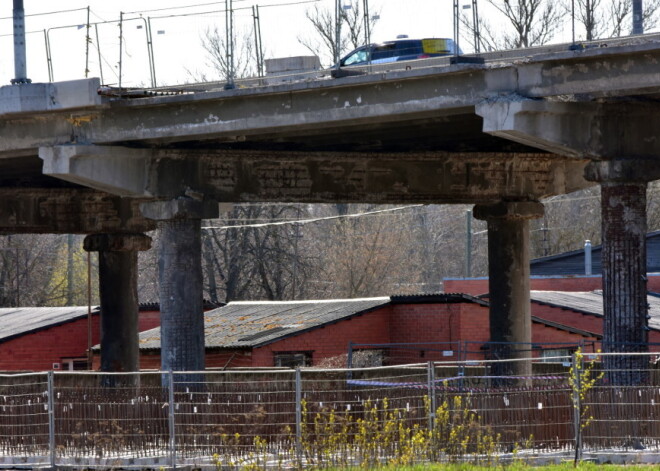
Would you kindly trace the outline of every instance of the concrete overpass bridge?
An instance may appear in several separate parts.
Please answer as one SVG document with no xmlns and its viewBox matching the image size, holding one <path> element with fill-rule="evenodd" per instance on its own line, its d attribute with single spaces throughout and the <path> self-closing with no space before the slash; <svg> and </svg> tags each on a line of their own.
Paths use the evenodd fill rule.
<svg viewBox="0 0 660 471">
<path fill-rule="evenodd" d="M 102 367 L 107 370 L 137 369 L 136 293 L 137 251 L 150 248 L 145 232 L 160 224 L 163 239 L 160 261 L 163 369 L 192 370 L 203 369 L 203 335 L 200 221 L 218 216 L 218 203 L 252 201 L 410 203 L 474 203 L 475 217 L 488 220 L 492 341 L 530 342 L 528 220 L 543 216 L 542 198 L 600 184 L 602 192 L 603 247 L 606 349 L 617 350 L 647 341 L 645 243 L 647 182 L 660 178 L 660 38 L 647 35 L 604 47 L 534 53 L 521 59 L 472 64 L 444 64 L 358 76 L 229 90 L 133 91 L 106 89 L 95 79 L 56 83 L 15 85 L 0 87 L 0 233 L 86 233 L 85 249 L 99 252 L 104 336 Z M 620 382 L 637 382 L 633 364 Z M 502 348 L 501 355 L 525 355 Z"/>
</svg>

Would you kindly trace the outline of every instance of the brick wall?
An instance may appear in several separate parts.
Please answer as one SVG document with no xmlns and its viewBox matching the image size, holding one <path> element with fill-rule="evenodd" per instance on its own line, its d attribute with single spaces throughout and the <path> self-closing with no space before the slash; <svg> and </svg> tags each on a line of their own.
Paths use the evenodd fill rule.
<svg viewBox="0 0 660 471">
<path fill-rule="evenodd" d="M 602 318 L 594 315 L 584 314 L 570 310 L 553 307 L 532 302 L 531 307 L 532 315 L 550 321 L 573 327 L 579 329 L 584 330 L 602 335 L 603 327 L 603 323 Z"/>
<path fill-rule="evenodd" d="M 478 359 L 483 358 L 481 347 L 484 343 L 489 341 L 490 335 L 489 308 L 475 303 L 465 303 L 460 305 L 461 307 L 460 326 L 459 331 L 460 339 L 464 342 L 463 349 L 468 352 L 467 359 Z"/>
<path fill-rule="evenodd" d="M 600 350 L 600 342 L 594 337 L 585 337 L 579 334 L 566 331 L 534 322 L 532 326 L 532 342 L 541 345 L 545 348 L 555 349 L 559 349 L 569 345 L 579 345 L 584 342 L 585 346 L 591 342 L 595 342 L 595 348 Z M 592 351 L 591 348 L 585 348 L 586 351 Z"/>
<path fill-rule="evenodd" d="M 61 363 L 63 359 L 85 357 L 88 345 L 88 337 L 87 317 L 25 335 L 0 343 L 0 371 L 14 371 L 18 370 L 41 371 L 53 369 L 53 363 Z M 92 345 L 100 343 L 99 326 L 99 317 L 97 313 L 92 320 Z"/>
<path fill-rule="evenodd" d="M 296 335 L 268 345 L 254 349 L 252 355 L 252 366 L 270 367 L 274 366 L 274 355 L 280 352 L 312 352 L 312 365 L 318 365 L 323 359 L 338 357 L 347 354 L 349 342 L 365 344 L 377 344 L 389 342 L 389 327 L 391 312 L 391 306 L 385 306 L 371 312 L 306 332 L 302 334 Z M 223 366 L 221 365 L 213 365 L 207 360 L 207 366 Z"/>
<path fill-rule="evenodd" d="M 139 333 L 160 326 L 160 311 L 139 311 L 138 327 Z"/>
<path fill-rule="evenodd" d="M 460 304 L 423 303 L 425 304 L 397 304 L 392 306 L 392 315 L 390 325 L 390 338 L 392 343 L 431 342 L 450 342 L 457 339 L 459 333 L 455 331 L 460 313 Z"/>
<path fill-rule="evenodd" d="M 242 367 L 252 367 L 252 355 L 249 350 L 227 349 L 228 350 L 211 351 L 207 351 L 205 359 L 207 368 Z M 159 370 L 161 366 L 160 354 L 155 352 L 143 352 L 140 356 L 140 369 L 152 369 Z M 97 355 L 95 358 L 95 369 L 98 369 L 99 364 Z"/>
<path fill-rule="evenodd" d="M 409 304 L 396 304 L 392 306 L 392 314 L 389 331 L 391 343 L 402 344 L 417 344 L 413 346 L 402 345 L 389 348 L 387 354 L 389 364 L 417 363 L 421 362 L 454 359 L 456 354 L 447 357 L 448 352 L 457 352 L 460 338 L 459 327 L 462 304 L 456 303 L 411 303 Z"/>
</svg>

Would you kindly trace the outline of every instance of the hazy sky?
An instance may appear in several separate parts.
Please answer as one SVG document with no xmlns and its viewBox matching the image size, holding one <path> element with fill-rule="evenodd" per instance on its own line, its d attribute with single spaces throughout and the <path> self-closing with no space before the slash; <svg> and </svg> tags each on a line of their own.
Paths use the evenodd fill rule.
<svg viewBox="0 0 660 471">
<path fill-rule="evenodd" d="M 57 81 L 84 77 L 86 55 L 89 63 L 90 77 L 103 75 L 104 83 L 118 82 L 119 42 L 118 20 L 122 10 L 127 20 L 123 23 L 124 51 L 122 63 L 122 84 L 128 86 L 150 85 L 145 23 L 140 17 L 150 17 L 157 84 L 174 84 L 192 80 L 191 76 L 209 72 L 207 59 L 200 44 L 205 30 L 216 27 L 224 34 L 224 2 L 167 0 L 57 0 L 25 0 L 28 59 L 28 77 L 35 82 L 48 81 L 48 64 L 45 43 L 49 39 L 53 77 Z M 234 0 L 236 30 L 253 37 L 252 5 L 260 5 L 261 31 L 265 58 L 310 54 L 299 42 L 297 38 L 313 36 L 304 12 L 316 5 L 332 11 L 335 0 Z M 452 37 L 452 0 L 369 0 L 370 14 L 379 13 L 380 19 L 372 35 L 372 41 L 388 40 L 405 33 L 411 37 Z M 0 85 L 8 84 L 13 75 L 12 2 L 5 0 L 0 4 Z M 86 54 L 85 39 L 86 8 L 89 4 L 91 11 L 91 23 L 100 23 L 91 30 L 91 46 Z M 64 10 L 71 11 L 33 16 Z M 183 5 L 190 8 L 169 9 Z M 99 35 L 98 48 L 96 40 L 97 29 Z"/>
</svg>

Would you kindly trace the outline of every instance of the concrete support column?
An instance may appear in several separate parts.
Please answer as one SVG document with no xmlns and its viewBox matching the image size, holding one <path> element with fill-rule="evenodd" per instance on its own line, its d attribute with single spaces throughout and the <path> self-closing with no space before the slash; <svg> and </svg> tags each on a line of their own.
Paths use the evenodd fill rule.
<svg viewBox="0 0 660 471">
<path fill-rule="evenodd" d="M 201 245 L 201 219 L 173 219 L 159 222 L 161 241 L 159 260 L 159 281 L 161 312 L 161 370 L 196 371 L 203 370 L 205 366 L 204 355 L 204 338 Z"/>
<path fill-rule="evenodd" d="M 509 359 L 531 358 L 531 325 L 529 279 L 529 219 L 542 217 L 544 211 L 543 205 L 537 202 L 502 202 L 490 205 L 476 205 L 474 209 L 475 218 L 488 221 L 488 246 L 490 306 L 490 339 L 493 343 L 491 350 L 496 358 Z M 492 368 L 495 375 L 531 376 L 531 361 L 517 361 L 503 364 L 497 364 Z"/>
<path fill-rule="evenodd" d="M 139 371 L 138 321 L 137 270 L 137 252 L 150 249 L 151 238 L 141 234 L 95 234 L 87 236 L 84 240 L 84 250 L 99 252 L 99 278 L 101 305 L 101 371 L 112 372 L 128 372 Z"/>
<path fill-rule="evenodd" d="M 218 214 L 217 203 L 200 201 L 190 198 L 182 198 L 171 201 L 147 203 L 141 206 L 145 217 L 158 220 L 161 233 L 159 260 L 159 279 L 161 318 L 161 370 L 166 371 L 199 371 L 205 368 L 205 355 L 201 250 L 201 218 L 216 218 Z"/>
<path fill-rule="evenodd" d="M 648 352 L 648 323 L 646 237 L 647 227 L 646 202 L 647 178 L 658 172 L 656 163 L 654 172 L 644 171 L 650 163 L 646 160 L 613 161 L 593 162 L 586 169 L 585 178 L 601 183 L 603 298 L 604 307 L 603 340 L 602 344 L 604 352 Z M 646 382 L 648 378 L 649 359 L 645 357 L 608 357 L 604 358 L 608 381 L 613 384 L 632 385 Z"/>
</svg>

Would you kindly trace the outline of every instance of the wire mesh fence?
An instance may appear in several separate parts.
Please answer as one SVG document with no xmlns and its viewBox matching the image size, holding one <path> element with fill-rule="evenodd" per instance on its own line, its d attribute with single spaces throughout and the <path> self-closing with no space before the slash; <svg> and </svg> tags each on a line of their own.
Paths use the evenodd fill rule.
<svg viewBox="0 0 660 471">
<path fill-rule="evenodd" d="M 133 374 L 114 374 L 94 372 L 55 372 L 0 376 L 0 467 L 24 464 L 89 468 L 115 466 L 140 468 L 156 466 L 168 468 L 187 465 L 222 469 L 312 467 L 441 461 L 487 462 L 538 457 L 567 460 L 588 455 L 607 457 L 644 454 L 646 461 L 660 458 L 660 376 L 655 362 L 657 354 L 636 355 L 645 366 L 642 383 L 618 385 L 603 367 L 606 357 L 624 354 L 579 354 L 534 361 L 530 376 L 493 377 L 493 361 L 436 362 L 375 368 L 242 370 L 191 372 L 144 372 Z"/>
</svg>

